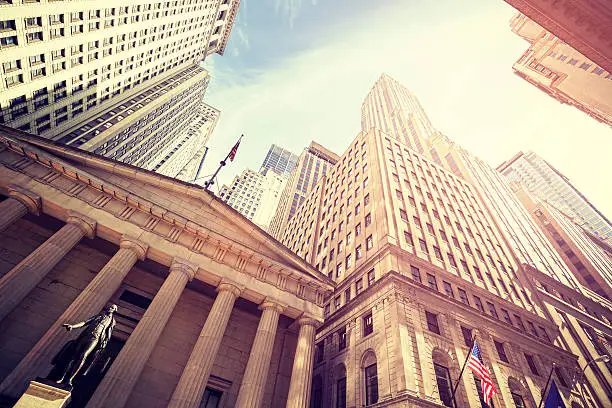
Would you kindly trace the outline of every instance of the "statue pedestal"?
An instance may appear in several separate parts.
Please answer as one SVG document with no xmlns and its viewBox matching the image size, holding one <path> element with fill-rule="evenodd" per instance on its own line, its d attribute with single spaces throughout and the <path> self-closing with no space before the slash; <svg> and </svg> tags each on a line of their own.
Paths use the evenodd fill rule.
<svg viewBox="0 0 612 408">
<path fill-rule="evenodd" d="M 71 391 L 66 390 L 39 380 L 40 381 L 31 381 L 28 388 L 14 406 L 14 408 L 63 408 L 69 403 L 71 396 Z"/>
</svg>

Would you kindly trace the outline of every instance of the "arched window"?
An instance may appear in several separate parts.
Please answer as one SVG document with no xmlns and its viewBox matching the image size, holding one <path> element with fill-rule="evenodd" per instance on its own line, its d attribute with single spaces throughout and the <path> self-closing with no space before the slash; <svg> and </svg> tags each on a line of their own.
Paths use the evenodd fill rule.
<svg viewBox="0 0 612 408">
<path fill-rule="evenodd" d="M 378 387 L 377 364 L 376 357 L 373 351 L 369 350 L 365 354 L 362 360 L 362 366 L 364 378 L 365 394 L 365 404 L 366 406 L 374 404 L 378 401 Z"/>
<path fill-rule="evenodd" d="M 432 353 L 432 357 L 438 390 L 439 397 L 443 405 L 451 408 L 455 408 L 455 404 L 452 395 L 453 386 L 449 368 L 452 361 L 447 353 L 437 348 L 435 348 Z"/>
<path fill-rule="evenodd" d="M 527 408 L 529 400 L 532 406 L 534 402 L 530 399 L 530 395 L 525 386 L 521 381 L 514 377 L 508 377 L 508 385 L 511 395 L 513 401 L 516 408 Z"/>
<path fill-rule="evenodd" d="M 312 386 L 312 392 L 310 404 L 310 408 L 323 408 L 323 387 L 322 380 L 320 375 L 316 375 L 313 379 Z"/>
<path fill-rule="evenodd" d="M 336 398 L 335 408 L 346 408 L 346 386 L 347 382 L 346 375 L 346 367 L 342 364 L 338 364 L 336 367 L 334 376 L 335 380 L 335 394 Z"/>
</svg>

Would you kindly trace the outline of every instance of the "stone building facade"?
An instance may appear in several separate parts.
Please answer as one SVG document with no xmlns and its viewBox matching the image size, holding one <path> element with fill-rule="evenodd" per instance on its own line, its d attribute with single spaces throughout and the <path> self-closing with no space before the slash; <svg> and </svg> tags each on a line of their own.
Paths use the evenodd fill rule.
<svg viewBox="0 0 612 408">
<path fill-rule="evenodd" d="M 151 407 L 281 407 L 306 407 L 309 399 L 315 329 L 323 320 L 323 303 L 333 290 L 333 283 L 225 204 L 200 187 L 3 127 L 0 131 L 0 248 L 0 394 L 6 407 L 21 395 L 31 379 L 48 374 L 53 358 L 65 342 L 79 334 L 63 330 L 62 323 L 75 323 L 97 313 L 110 302 L 118 304 L 117 325 L 101 366 L 76 382 L 73 406 L 102 407 L 144 406 Z"/>
<path fill-rule="evenodd" d="M 519 263 L 475 187 L 444 167 L 408 148 L 402 141 L 374 128 L 357 136 L 328 175 L 319 182 L 288 224 L 281 241 L 337 283 L 334 294 L 324 305 L 325 324 L 318 330 L 312 396 L 312 407 L 396 406 L 401 407 L 480 407 L 481 403 L 477 382 L 469 370 L 462 376 L 454 402 L 450 397 L 475 334 L 499 394 L 492 399 L 495 407 L 536 407 L 553 363 L 557 364 L 553 375 L 569 407 L 591 407 L 576 389 L 575 383 L 584 379 L 578 376 L 578 357 L 565 348 L 558 327 L 552 321 L 525 266 Z M 593 389 L 601 385 L 595 383 L 583 389 L 594 402 Z M 611 400 L 604 395 L 603 406 Z M 609 372 L 603 381 L 610 381 Z"/>
</svg>

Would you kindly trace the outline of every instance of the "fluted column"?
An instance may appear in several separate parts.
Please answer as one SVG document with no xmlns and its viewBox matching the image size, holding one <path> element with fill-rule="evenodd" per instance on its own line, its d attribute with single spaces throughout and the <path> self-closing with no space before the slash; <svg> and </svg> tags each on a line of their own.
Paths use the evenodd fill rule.
<svg viewBox="0 0 612 408">
<path fill-rule="evenodd" d="M 242 408 L 260 408 L 268 375 L 269 367 L 280 314 L 283 308 L 277 303 L 266 299 L 259 307 L 263 310 L 242 381 L 235 407 Z"/>
<path fill-rule="evenodd" d="M 4 394 L 17 397 L 24 391 L 28 380 L 46 375 L 50 368 L 50 362 L 65 342 L 75 335 L 63 329 L 62 324 L 83 321 L 99 312 L 107 303 L 118 289 L 124 279 L 138 259 L 144 260 L 148 245 L 129 237 L 123 236 L 120 242 L 120 248 L 116 253 L 44 335 L 9 375 L 0 385 L 0 395 Z"/>
<path fill-rule="evenodd" d="M 171 266 L 169 275 L 166 279 L 114 362 L 106 374 L 87 405 L 88 408 L 106 407 L 111 408 L 122 408 L 129 397 L 151 353 L 186 285 L 195 276 L 197 266 L 186 261 L 175 258 Z"/>
<path fill-rule="evenodd" d="M 95 220 L 76 213 L 71 213 L 64 226 L 4 276 L 0 281 L 0 322 L 4 319 L 50 271 L 85 235 L 93 238 L 96 224 Z"/>
<path fill-rule="evenodd" d="M 308 408 L 310 404 L 310 398 L 312 377 L 314 361 L 315 340 L 315 336 L 317 321 L 308 317 L 301 317 L 298 322 L 300 326 L 290 385 L 287 401 L 287 407 L 296 408 Z"/>
<path fill-rule="evenodd" d="M 0 203 L 0 231 L 2 231 L 29 212 L 40 214 L 41 200 L 39 196 L 27 190 L 21 188 L 17 186 L 12 185 L 8 187 L 9 197 Z"/>
<path fill-rule="evenodd" d="M 223 282 L 217 288 L 218 294 L 190 356 L 168 406 L 174 408 L 199 408 L 211 370 L 213 365 L 236 299 L 242 290 L 236 284 L 229 282 Z"/>
</svg>

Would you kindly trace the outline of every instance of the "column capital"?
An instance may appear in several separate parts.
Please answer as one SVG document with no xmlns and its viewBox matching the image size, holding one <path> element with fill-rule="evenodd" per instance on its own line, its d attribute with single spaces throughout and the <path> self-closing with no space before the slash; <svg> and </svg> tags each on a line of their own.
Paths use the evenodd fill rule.
<svg viewBox="0 0 612 408">
<path fill-rule="evenodd" d="M 96 233 L 96 228 L 97 224 L 96 220 L 74 211 L 69 210 L 66 222 L 74 224 L 80 227 L 85 233 L 88 238 L 94 238 Z"/>
<path fill-rule="evenodd" d="M 182 258 L 174 257 L 170 269 L 171 273 L 176 271 L 179 272 L 183 272 L 187 276 L 189 281 L 193 280 L 198 269 L 197 265 Z"/>
<path fill-rule="evenodd" d="M 8 185 L 8 195 L 24 204 L 28 209 L 28 211 L 34 214 L 40 215 L 41 207 L 41 197 L 38 195 L 28 190 L 22 188 L 16 185 Z"/>
<path fill-rule="evenodd" d="M 315 327 L 315 329 L 319 327 L 322 323 L 313 317 L 305 314 L 304 314 L 297 319 L 296 320 L 297 323 L 300 327 L 305 326 L 311 326 Z"/>
<path fill-rule="evenodd" d="M 272 309 L 276 309 L 279 313 L 279 314 L 283 312 L 285 308 L 283 305 L 282 305 L 277 301 L 271 298 L 268 297 L 264 299 L 264 301 L 257 307 L 261 310 L 264 310 L 272 308 Z"/>
<path fill-rule="evenodd" d="M 226 278 L 223 278 L 219 284 L 216 289 L 217 292 L 228 291 L 232 292 L 233 293 L 235 297 L 239 297 L 243 290 L 244 290 L 244 286 L 236 283 Z"/>
<path fill-rule="evenodd" d="M 136 254 L 138 259 L 142 261 L 145 259 L 147 251 L 149 246 L 141 241 L 127 235 L 123 235 L 120 240 L 120 248 L 124 248 L 132 250 Z"/>
</svg>

